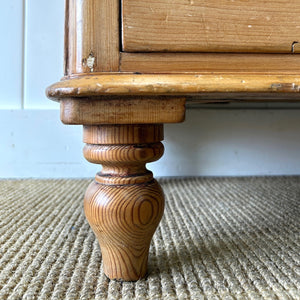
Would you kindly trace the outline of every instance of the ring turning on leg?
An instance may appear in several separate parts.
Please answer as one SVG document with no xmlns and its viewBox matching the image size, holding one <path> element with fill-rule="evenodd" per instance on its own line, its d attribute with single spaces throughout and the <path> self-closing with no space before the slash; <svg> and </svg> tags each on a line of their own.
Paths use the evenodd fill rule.
<svg viewBox="0 0 300 300">
<path fill-rule="evenodd" d="M 102 170 L 88 188 L 85 196 L 84 205 L 85 213 L 89 223 L 98 238 L 102 254 L 105 274 L 111 279 L 131 281 L 144 277 L 146 273 L 149 248 L 151 240 L 163 214 L 164 206 L 164 197 L 162 189 L 150 171 L 146 169 L 145 164 L 159 159 L 163 154 L 164 149 L 161 141 L 163 137 L 163 125 L 104 125 L 100 126 L 84 126 L 84 140 L 87 144 L 84 148 L 84 156 L 90 162 L 102 164 Z"/>
</svg>

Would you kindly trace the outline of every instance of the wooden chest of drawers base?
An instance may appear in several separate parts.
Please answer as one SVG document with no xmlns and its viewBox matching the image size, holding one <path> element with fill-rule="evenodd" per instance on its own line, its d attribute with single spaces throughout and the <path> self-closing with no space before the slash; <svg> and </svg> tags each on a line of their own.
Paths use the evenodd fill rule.
<svg viewBox="0 0 300 300">
<path fill-rule="evenodd" d="M 222 1 L 222 9 L 227 12 L 234 11 L 236 28 L 226 21 L 226 30 L 219 32 L 220 37 L 224 32 L 224 41 L 211 39 L 212 31 L 205 24 L 205 18 L 197 21 L 203 10 L 208 12 L 207 21 L 210 25 L 218 24 L 211 21 L 216 10 L 220 19 L 222 15 L 218 7 L 202 5 L 207 2 L 175 0 L 176 4 L 189 14 L 183 16 L 180 11 L 172 12 L 171 1 L 156 1 L 152 7 L 151 1 L 123 1 L 123 9 L 119 0 L 66 0 L 65 53 L 65 78 L 47 89 L 48 97 L 61 103 L 61 119 L 63 123 L 83 125 L 84 156 L 89 162 L 103 165 L 101 170 L 90 185 L 84 197 L 84 209 L 88 220 L 99 241 L 102 253 L 105 274 L 112 279 L 131 281 L 140 279 L 146 274 L 149 244 L 163 214 L 164 204 L 163 192 L 150 171 L 146 169 L 146 163 L 158 160 L 163 154 L 163 124 L 183 122 L 185 115 L 185 105 L 187 101 L 207 102 L 236 100 L 243 101 L 298 101 L 300 88 L 300 65 L 297 36 L 299 30 L 295 20 L 285 18 L 278 5 L 278 1 L 269 1 L 265 12 L 259 12 L 270 22 L 266 25 L 260 20 L 256 20 L 245 29 L 244 19 L 239 16 L 240 9 L 234 5 L 246 6 L 243 1 Z M 178 27 L 177 21 L 188 27 L 180 29 L 180 36 L 167 45 L 156 35 L 165 28 L 163 35 L 174 33 L 170 22 Z M 131 28 L 137 24 L 145 24 L 142 16 L 134 17 L 141 10 L 145 10 L 148 18 L 153 19 L 153 24 L 147 28 L 147 40 L 140 32 L 140 28 Z M 232 43 L 232 29 L 243 28 L 243 34 L 249 32 L 251 43 L 247 44 L 247 37 Z M 185 34 L 195 24 L 203 29 L 195 35 L 201 44 L 194 44 L 193 33 Z M 300 9 L 297 4 L 294 12 L 287 12 L 296 18 Z M 261 27 L 272 33 L 267 42 L 264 38 L 266 34 Z M 293 5 L 280 0 L 287 11 Z M 274 36 L 273 28 L 280 28 L 278 36 Z M 159 16 L 165 14 L 165 18 L 158 17 L 154 12 L 159 7 Z M 208 44 L 201 32 L 209 36 Z M 195 53 L 174 53 L 183 50 Z M 249 16 L 256 16 L 255 9 Z M 137 8 L 133 3 L 142 3 Z M 229 50 L 233 53 L 220 53 Z M 217 5 L 218 1 L 209 1 Z"/>
</svg>

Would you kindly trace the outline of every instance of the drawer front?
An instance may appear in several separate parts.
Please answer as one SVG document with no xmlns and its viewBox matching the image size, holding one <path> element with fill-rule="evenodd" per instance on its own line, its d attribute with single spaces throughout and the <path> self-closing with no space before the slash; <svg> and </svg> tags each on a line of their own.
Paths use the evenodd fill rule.
<svg viewBox="0 0 300 300">
<path fill-rule="evenodd" d="M 300 52 L 300 45 L 294 43 L 300 41 L 300 0 L 272 0 L 268 1 L 260 0 L 132 0 L 122 0 L 122 46 L 124 52 L 226 52 L 283 53 Z"/>
</svg>

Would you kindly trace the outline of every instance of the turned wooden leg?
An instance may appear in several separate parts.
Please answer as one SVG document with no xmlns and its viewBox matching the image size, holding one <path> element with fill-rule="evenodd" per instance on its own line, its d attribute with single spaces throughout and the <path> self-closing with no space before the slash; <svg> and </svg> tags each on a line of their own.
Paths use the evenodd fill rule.
<svg viewBox="0 0 300 300">
<path fill-rule="evenodd" d="M 85 195 L 84 204 L 85 213 L 88 221 L 99 241 L 102 254 L 105 274 L 111 279 L 134 281 L 146 275 L 149 246 L 153 235 L 162 217 L 164 208 L 164 197 L 162 189 L 150 171 L 146 169 L 145 164 L 157 160 L 162 156 L 164 149 L 161 141 L 163 137 L 163 125 L 102 125 L 100 126 L 84 126 L 84 140 L 87 144 L 84 148 L 84 155 L 87 160 L 93 163 L 103 164 L 102 170 L 88 188 Z"/>
</svg>

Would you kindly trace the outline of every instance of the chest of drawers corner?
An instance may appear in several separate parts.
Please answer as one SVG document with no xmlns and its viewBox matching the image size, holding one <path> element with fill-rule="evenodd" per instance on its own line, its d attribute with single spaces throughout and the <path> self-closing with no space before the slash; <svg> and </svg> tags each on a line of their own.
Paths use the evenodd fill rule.
<svg viewBox="0 0 300 300">
<path fill-rule="evenodd" d="M 110 279 L 137 280 L 146 275 L 149 244 L 163 213 L 164 203 L 163 191 L 145 164 L 159 159 L 163 154 L 163 123 L 179 123 L 184 120 L 186 100 L 209 102 L 232 99 L 262 101 L 266 100 L 298 101 L 300 86 L 300 2 L 296 0 L 287 1 L 281 0 L 268 1 L 218 0 L 66 0 L 65 31 L 65 73 L 62 80 L 50 86 L 47 90 L 48 97 L 61 103 L 61 120 L 66 124 L 83 125 L 84 155 L 89 162 L 102 164 L 102 168 L 88 188 L 84 198 L 84 205 L 86 216 L 100 243 L 105 273 Z"/>
</svg>

